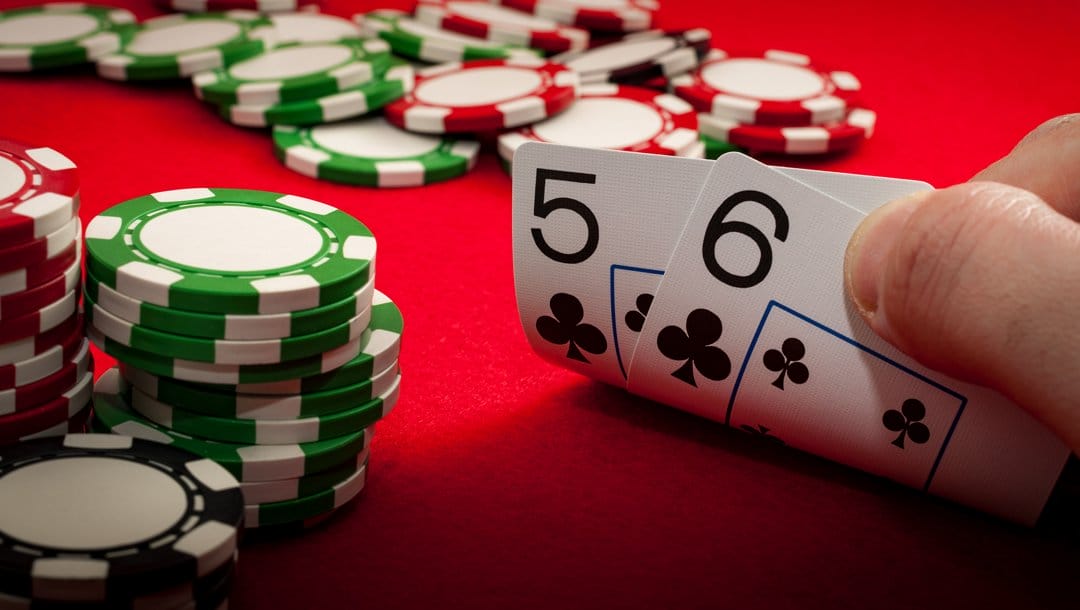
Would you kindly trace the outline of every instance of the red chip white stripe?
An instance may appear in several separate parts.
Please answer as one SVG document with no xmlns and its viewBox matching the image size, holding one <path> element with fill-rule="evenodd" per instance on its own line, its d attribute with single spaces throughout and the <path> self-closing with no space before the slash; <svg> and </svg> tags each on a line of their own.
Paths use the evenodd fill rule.
<svg viewBox="0 0 1080 610">
<path fill-rule="evenodd" d="M 10 295 L 26 291 L 42 285 L 60 275 L 74 263 L 80 259 L 80 238 L 78 232 L 75 242 L 70 245 L 55 256 L 35 265 L 0 273 L 0 296 Z"/>
<path fill-rule="evenodd" d="M 652 27 L 655 14 L 659 9 L 659 3 L 655 0 L 495 0 L 502 5 L 551 19 L 560 23 L 577 26 L 590 30 L 613 32 L 627 32 L 644 30 Z"/>
<path fill-rule="evenodd" d="M 791 154 L 817 154 L 851 149 L 872 136 L 876 120 L 876 113 L 865 109 L 854 109 L 847 114 L 845 120 L 818 126 L 784 127 L 753 125 L 743 125 L 731 120 L 699 113 L 699 128 L 702 133 L 713 138 L 755 151 Z"/>
<path fill-rule="evenodd" d="M 11 342 L 0 343 L 0 371 L 2 371 L 2 365 L 8 365 L 20 363 L 30 360 L 58 345 L 64 343 L 72 333 L 82 328 L 82 314 L 77 314 L 55 327 L 41 334 Z"/>
<path fill-rule="evenodd" d="M 10 140 L 0 139 L 0 244 L 6 249 L 24 242 L 40 239 L 62 227 L 75 216 L 78 205 L 78 178 L 75 164 L 64 155 L 48 147 L 36 147 Z"/>
<path fill-rule="evenodd" d="M 4 323 L 8 320 L 24 315 L 41 308 L 60 299 L 67 293 L 74 290 L 78 287 L 81 274 L 80 258 L 76 256 L 74 261 L 63 273 L 39 285 L 24 291 L 0 296 L 0 323 Z"/>
<path fill-rule="evenodd" d="M 32 383 L 56 373 L 73 357 L 85 342 L 81 327 L 69 328 L 69 334 L 58 343 L 27 359 L 14 363 L 0 366 L 0 389 L 6 390 Z"/>
<path fill-rule="evenodd" d="M 78 216 L 70 219 L 60 228 L 41 238 L 28 241 L 0 250 L 0 272 L 5 272 L 37 264 L 56 256 L 66 249 L 75 241 L 80 221 Z"/>
<path fill-rule="evenodd" d="M 561 24 L 553 20 L 493 4 L 485 0 L 419 0 L 414 14 L 417 20 L 428 25 L 488 40 L 556 52 L 585 49 L 589 42 L 589 31 Z"/>
<path fill-rule="evenodd" d="M 79 350 L 62 368 L 54 373 L 24 385 L 0 391 L 0 416 L 31 408 L 36 405 L 52 400 L 77 383 L 92 366 L 93 360 L 89 350 L 89 341 L 83 340 Z"/>
<path fill-rule="evenodd" d="M 0 416 L 0 443 L 9 443 L 38 433 L 68 421 L 83 410 L 92 397 L 93 371 L 87 371 L 77 382 L 57 397 L 47 402 L 36 405 L 26 410 Z"/>
<path fill-rule="evenodd" d="M 442 63 L 417 73 L 415 88 L 409 94 L 385 107 L 385 117 L 390 123 L 410 131 L 434 134 L 485 131 L 516 127 L 548 118 L 568 108 L 578 96 L 578 75 L 569 68 L 538 58 L 521 58 Z"/>
<path fill-rule="evenodd" d="M 24 315 L 0 322 L 0 342 L 5 343 L 22 339 L 44 333 L 58 326 L 75 315 L 79 294 L 77 290 L 72 290 L 56 301 Z"/>
</svg>

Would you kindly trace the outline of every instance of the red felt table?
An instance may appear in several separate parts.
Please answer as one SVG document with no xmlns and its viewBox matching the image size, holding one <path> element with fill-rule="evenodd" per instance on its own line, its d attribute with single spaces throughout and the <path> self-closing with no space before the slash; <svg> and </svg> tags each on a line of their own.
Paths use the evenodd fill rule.
<svg viewBox="0 0 1080 610">
<path fill-rule="evenodd" d="M 379 238 L 378 287 L 400 304 L 405 316 L 403 399 L 375 437 L 368 483 L 362 499 L 332 522 L 307 534 L 245 545 L 232 608 L 757 608 L 1077 607 L 1080 602 L 1080 545 L 1057 534 L 1022 528 L 790 450 L 765 447 L 713 423 L 649 402 L 548 365 L 529 351 L 517 317 L 512 284 L 509 180 L 490 145 L 470 176 L 423 189 L 375 190 L 319 182 L 291 172 L 275 161 L 267 132 L 231 127 L 193 97 L 185 82 L 136 85 L 101 80 L 90 70 L 0 77 L 0 135 L 56 147 L 81 166 L 83 221 L 116 202 L 155 191 L 192 186 L 227 186 L 287 192 L 333 203 L 360 217 Z M 700 2 L 663 0 L 663 27 L 709 27 L 717 47 L 797 50 L 856 73 L 879 120 L 876 136 L 852 156 L 800 162 L 807 167 L 928 180 L 939 187 L 961 181 L 1004 153 L 1026 132 L 1050 116 L 1076 110 L 1080 95 L 1079 4 L 1053 0 L 961 2 Z M 409 8 L 405 2 L 325 1 L 324 11 L 344 15 L 381 6 Z M 148 1 L 118 1 L 145 18 L 159 13 Z"/>
</svg>

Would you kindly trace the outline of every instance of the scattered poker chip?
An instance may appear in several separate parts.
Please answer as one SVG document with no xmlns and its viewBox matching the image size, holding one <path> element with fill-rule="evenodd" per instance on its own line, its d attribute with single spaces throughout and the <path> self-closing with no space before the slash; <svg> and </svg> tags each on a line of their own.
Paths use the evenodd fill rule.
<svg viewBox="0 0 1080 610">
<path fill-rule="evenodd" d="M 495 0 L 500 4 L 515 9 L 551 19 L 560 23 L 577 26 L 592 31 L 627 32 L 644 30 L 651 27 L 656 13 L 659 9 L 659 2 L 655 0 Z"/>
<path fill-rule="evenodd" d="M 389 62 L 389 46 L 383 40 L 345 40 L 337 42 L 294 43 L 274 48 L 263 53 L 227 66 L 195 74 L 191 80 L 198 98 L 219 104 L 273 104 L 304 100 L 332 94 L 371 81 L 379 70 Z"/>
<path fill-rule="evenodd" d="M 311 0 L 154 0 L 153 2 L 162 8 L 177 11 L 201 13 L 205 12 L 239 10 L 250 10 L 264 13 L 273 12 L 295 11 Z"/>
<path fill-rule="evenodd" d="M 82 325 L 72 325 L 68 330 L 67 336 L 56 339 L 50 344 L 43 347 L 36 353 L 24 358 L 0 365 L 0 389 L 5 391 L 33 383 L 56 373 L 81 350 L 84 341 Z"/>
<path fill-rule="evenodd" d="M 422 23 L 435 27 L 493 41 L 538 49 L 549 52 L 560 52 L 587 48 L 589 41 L 589 31 L 561 24 L 553 20 L 497 5 L 484 0 L 420 0 L 415 9 L 415 18 Z"/>
<path fill-rule="evenodd" d="M 370 307 L 345 323 L 310 334 L 276 339 L 242 340 L 212 339 L 182 335 L 133 324 L 111 313 L 96 303 L 87 294 L 84 305 L 87 322 L 108 339 L 132 348 L 169 357 L 226 365 L 261 365 L 293 361 L 323 353 L 357 340 L 366 329 L 370 320 Z"/>
<path fill-rule="evenodd" d="M 13 245 L 40 239 L 68 224 L 77 213 L 79 184 L 76 166 L 72 161 L 52 148 L 32 146 L 6 139 L 0 139 L 0 242 L 5 249 Z M 0 20 L 0 32 L 6 22 Z"/>
<path fill-rule="evenodd" d="M 366 448 L 352 459 L 325 471 L 307 476 L 297 478 L 271 481 L 241 482 L 240 486 L 246 506 L 291 500 L 312 495 L 331 488 L 354 475 L 367 463 L 370 453 L 370 448 Z"/>
<path fill-rule="evenodd" d="M 117 204 L 92 219 L 85 230 L 87 269 L 97 280 L 134 299 L 171 308 L 210 313 L 269 314 L 289 312 L 323 306 L 348 298 L 368 281 L 374 263 L 376 242 L 369 230 L 353 216 L 326 204 L 298 196 L 243 189 L 189 188 L 156 193 Z"/>
<path fill-rule="evenodd" d="M 378 78 L 363 84 L 351 87 L 340 92 L 313 99 L 270 105 L 220 105 L 221 115 L 233 124 L 254 127 L 263 127 L 269 125 L 304 125 L 319 124 L 364 115 L 379 109 L 400 98 L 413 89 L 415 81 L 415 69 L 405 61 L 393 58 L 391 67 Z"/>
<path fill-rule="evenodd" d="M 150 19 L 122 32 L 122 46 L 117 52 L 96 59 L 98 75 L 115 80 L 156 80 L 188 77 L 196 73 L 221 67 L 259 54 L 266 48 L 264 41 L 252 35 L 254 28 L 270 25 L 269 21 L 258 13 L 251 11 L 234 10 L 218 13 L 173 14 Z"/>
<path fill-rule="evenodd" d="M 64 2 L 24 7 L 0 11 L 0 71 L 26 71 L 87 63 L 102 55 L 113 52 L 120 46 L 120 37 L 116 29 L 135 22 L 135 16 L 129 11 L 113 7 Z"/>
<path fill-rule="evenodd" d="M 265 481 L 297 478 L 328 470 L 350 459 L 367 447 L 373 434 L 373 429 L 328 440 L 296 445 L 242 445 L 195 439 L 151 422 L 133 411 L 123 398 L 118 370 L 114 368 L 103 373 L 94 387 L 94 426 L 99 430 L 151 440 L 177 447 L 215 461 L 241 481 Z"/>
<path fill-rule="evenodd" d="M 815 67 L 807 56 L 783 51 L 769 50 L 761 54 L 730 54 L 714 48 L 694 72 L 674 78 L 671 82 L 673 92 L 693 104 L 699 111 L 748 125 L 788 127 L 819 125 L 841 121 L 858 100 L 861 89 L 858 79 L 849 72 L 825 70 Z"/>
<path fill-rule="evenodd" d="M 29 314 L 59 300 L 66 294 L 76 289 L 79 283 L 81 271 L 81 260 L 77 256 L 75 261 L 60 275 L 58 275 L 42 284 L 24 291 L 0 296 L 0 323 L 6 324 L 8 320 Z"/>
<path fill-rule="evenodd" d="M 43 334 L 71 319 L 75 314 L 77 309 L 79 292 L 72 290 L 56 301 L 24 315 L 0 321 L 0 343 L 10 343 Z"/>
<path fill-rule="evenodd" d="M 26 384 L 0 391 L 0 416 L 6 415 L 31 408 L 49 401 L 75 385 L 88 371 L 92 371 L 93 361 L 89 348 L 89 343 L 84 340 L 80 345 L 79 351 L 58 371 Z"/>
<path fill-rule="evenodd" d="M 199 456 L 161 444 L 117 435 L 73 434 L 63 437 L 27 442 L 0 449 L 0 496 L 5 497 L 6 517 L 0 521 L 0 577 L 4 594 L 57 602 L 98 602 L 109 607 L 122 607 L 120 601 L 150 595 L 214 575 L 220 567 L 233 561 L 238 532 L 244 517 L 243 499 L 237 480 L 221 467 Z M 78 518 L 72 518 L 72 507 L 77 507 Z"/>
<path fill-rule="evenodd" d="M 705 150 L 699 139 L 696 113 L 690 105 L 673 95 L 628 85 L 602 84 L 581 87 L 581 98 L 567 111 L 553 118 L 498 136 L 499 155 L 512 162 L 514 151 L 524 142 L 537 141 L 592 148 L 597 148 L 702 158 Z"/>
<path fill-rule="evenodd" d="M 665 33 L 656 31 L 649 31 L 627 36 L 616 42 L 586 50 L 566 53 L 555 56 L 552 60 L 578 71 L 582 84 L 592 84 L 610 81 L 621 82 L 638 82 L 657 77 L 673 77 L 687 72 L 697 67 L 700 57 L 707 53 L 712 36 L 708 30 L 698 28 L 680 32 Z"/>
<path fill-rule="evenodd" d="M 0 297 L 28 291 L 40 286 L 61 275 L 73 264 L 78 264 L 81 259 L 81 227 L 78 227 L 75 241 L 51 258 L 34 265 L 0 273 Z"/>
<path fill-rule="evenodd" d="M 388 391 L 366 402 L 349 405 L 343 410 L 319 416 L 287 420 L 253 420 L 212 416 L 183 410 L 152 397 L 136 387 L 121 385 L 124 398 L 134 412 L 170 430 L 203 439 L 249 445 L 290 445 L 323 441 L 361 432 L 381 419 L 393 409 L 399 396 L 400 378 L 398 374 Z"/>
<path fill-rule="evenodd" d="M 739 124 L 738 122 L 705 114 L 699 114 L 699 130 L 709 137 L 754 151 L 789 154 L 816 154 L 850 150 L 872 136 L 877 114 L 867 109 L 852 109 L 842 121 L 817 126 L 783 127 Z"/>
<path fill-rule="evenodd" d="M 88 371 L 72 386 L 66 389 L 59 395 L 37 405 L 33 405 L 28 408 L 0 416 L 0 444 L 15 442 L 23 438 L 51 427 L 66 422 L 83 409 L 90 400 L 93 386 L 93 371 Z"/>
<path fill-rule="evenodd" d="M 249 340 L 275 339 L 313 334 L 333 326 L 347 323 L 370 307 L 374 288 L 374 278 L 344 300 L 315 308 L 286 313 L 261 315 L 211 314 L 173 309 L 137 300 L 122 294 L 99 282 L 88 272 L 84 286 L 87 297 L 114 315 L 134 324 L 167 332 L 180 328 L 189 336 L 240 341 Z"/>
<path fill-rule="evenodd" d="M 354 474 L 327 490 L 292 500 L 255 505 L 245 506 L 244 528 L 255 528 L 300 522 L 335 510 L 357 497 L 365 485 L 366 465 L 360 467 Z"/>
<path fill-rule="evenodd" d="M 276 126 L 273 132 L 274 147 L 277 156 L 287 167 L 310 177 L 366 186 L 391 187 L 417 186 L 446 180 L 462 176 L 474 167 L 480 147 L 478 142 L 443 136 L 416 134 L 396 128 L 381 117 L 370 117 L 340 123 L 301 128 L 289 126 Z"/>
<path fill-rule="evenodd" d="M 746 150 L 726 142 L 721 141 L 704 134 L 698 134 L 705 148 L 705 158 L 710 159 L 717 159 L 722 155 L 729 152 L 741 152 L 745 154 Z"/>
<path fill-rule="evenodd" d="M 425 24 L 400 11 L 385 9 L 354 15 L 354 20 L 360 23 L 362 31 L 366 36 L 377 36 L 389 43 L 394 53 L 405 57 L 435 63 L 484 59 L 505 59 L 517 57 L 537 57 L 539 52 L 527 48 L 495 42 L 442 29 Z"/>
<path fill-rule="evenodd" d="M 553 116 L 569 108 L 577 97 L 579 85 L 577 74 L 567 67 L 538 58 L 533 59 L 518 58 L 502 60 L 479 60 L 461 63 L 446 63 L 419 71 L 413 92 L 385 107 L 385 116 L 390 123 L 411 131 L 426 133 L 448 133 L 486 131 L 517 127 Z"/>
<path fill-rule="evenodd" d="M 82 316 L 78 314 L 72 316 L 57 326 L 41 334 L 5 343 L 0 343 L 0 366 L 28 361 L 58 345 L 66 342 L 72 334 L 82 328 Z"/>
<path fill-rule="evenodd" d="M 370 401 L 390 391 L 399 374 L 396 360 L 391 366 L 356 384 L 303 394 L 281 395 L 262 395 L 220 391 L 210 386 L 185 382 L 165 377 L 159 377 L 122 363 L 119 366 L 123 380 L 155 400 L 191 413 L 237 420 L 297 420 L 324 416 L 343 411 Z"/>
<path fill-rule="evenodd" d="M 62 226 L 43 237 L 8 247 L 0 250 L 0 272 L 7 272 L 40 264 L 59 255 L 74 243 L 79 229 L 80 221 L 78 217 L 74 217 L 65 222 Z"/>
</svg>

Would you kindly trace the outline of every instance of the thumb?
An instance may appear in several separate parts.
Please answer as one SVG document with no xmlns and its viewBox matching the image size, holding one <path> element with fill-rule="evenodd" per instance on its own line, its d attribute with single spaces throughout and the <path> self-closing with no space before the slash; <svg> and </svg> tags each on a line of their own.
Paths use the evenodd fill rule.
<svg viewBox="0 0 1080 610">
<path fill-rule="evenodd" d="M 875 332 L 923 364 L 947 374 L 993 388 L 1024 407 L 1057 432 L 1074 450 L 1080 448 L 1080 325 L 1076 314 L 1080 298 L 1080 227 L 1028 191 L 992 182 L 974 182 L 916 195 L 890 203 L 868 216 L 854 233 L 845 256 L 846 287 L 859 312 Z"/>
</svg>

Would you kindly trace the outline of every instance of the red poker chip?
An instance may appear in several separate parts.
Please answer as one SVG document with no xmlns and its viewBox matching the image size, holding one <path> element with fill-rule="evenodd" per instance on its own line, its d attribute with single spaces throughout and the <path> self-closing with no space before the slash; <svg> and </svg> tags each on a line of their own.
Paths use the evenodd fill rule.
<svg viewBox="0 0 1080 610">
<path fill-rule="evenodd" d="M 78 381 L 58 396 L 48 401 L 31 407 L 26 410 L 0 416 L 0 444 L 5 444 L 21 440 L 67 422 L 80 413 L 91 399 L 93 382 L 93 371 L 87 371 Z"/>
<path fill-rule="evenodd" d="M 651 28 L 660 4 L 655 0 L 497 0 L 499 4 L 522 11 L 551 19 L 560 23 L 577 26 L 592 31 L 615 32 L 628 32 L 645 30 Z"/>
<path fill-rule="evenodd" d="M 0 273 L 0 297 L 28 291 L 45 284 L 63 274 L 71 265 L 76 264 L 80 261 L 80 241 L 77 236 L 76 241 L 55 256 L 40 263 L 23 268 Z"/>
<path fill-rule="evenodd" d="M 877 114 L 872 111 L 860 108 L 851 110 L 844 120 L 817 126 L 781 127 L 740 124 L 731 120 L 699 113 L 699 130 L 706 136 L 754 151 L 787 154 L 817 154 L 850 150 L 872 136 Z"/>
<path fill-rule="evenodd" d="M 56 276 L 42 284 L 21 292 L 0 296 L 0 323 L 5 323 L 12 318 L 22 316 L 44 307 L 60 299 L 65 295 L 78 287 L 81 274 L 80 260 L 77 256 L 74 262 L 60 275 Z"/>
<path fill-rule="evenodd" d="M 75 164 L 62 154 L 48 147 L 36 147 L 6 139 L 0 139 L 0 243 L 9 250 L 11 245 L 41 239 L 67 224 L 77 213 L 79 183 Z"/>
<path fill-rule="evenodd" d="M 551 19 L 534 15 L 494 4 L 485 0 L 419 0 L 415 12 L 415 18 L 423 24 L 492 41 L 556 52 L 586 49 L 589 42 L 589 31 L 561 24 Z"/>
<path fill-rule="evenodd" d="M 413 90 L 384 109 L 386 119 L 394 125 L 410 131 L 432 134 L 488 131 L 517 127 L 553 116 L 569 108 L 578 95 L 578 75 L 569 68 L 543 59 L 522 57 L 513 59 L 485 60 L 441 64 L 418 72 Z"/>
<path fill-rule="evenodd" d="M 498 139 L 499 153 L 502 158 L 511 161 L 517 148 L 528 140 L 584 147 L 701 158 L 705 154 L 697 128 L 697 114 L 691 105 L 673 95 L 633 86 L 609 84 L 585 86 L 581 88 L 581 98 L 567 111 L 551 119 L 503 134 Z"/>
<path fill-rule="evenodd" d="M 26 436 L 18 438 L 18 441 L 27 441 L 40 438 L 52 437 L 75 433 L 83 433 L 88 431 L 88 426 L 93 413 L 92 404 L 92 398 L 81 410 L 65 422 L 61 422 L 53 426 Z"/>
<path fill-rule="evenodd" d="M 0 321 L 0 343 L 8 343 L 36 335 L 40 335 L 62 324 L 76 314 L 78 303 L 79 291 L 73 290 L 64 295 L 60 299 L 41 308 L 20 316 Z"/>
<path fill-rule="evenodd" d="M 782 51 L 770 50 L 757 54 L 730 54 L 714 48 L 697 69 L 690 73 L 671 79 L 673 92 L 688 101 L 701 111 L 745 124 L 779 126 L 783 127 L 817 125 L 841 121 L 849 109 L 855 106 L 859 100 L 861 86 L 857 78 L 849 72 L 825 70 L 814 66 L 808 56 Z"/>
<path fill-rule="evenodd" d="M 23 242 L 0 250 L 0 272 L 7 272 L 34 265 L 39 264 L 58 255 L 75 242 L 78 231 L 80 220 L 76 217 L 70 219 L 58 229 L 41 238 Z"/>
<path fill-rule="evenodd" d="M 66 341 L 73 331 L 81 331 L 83 320 L 81 313 L 77 313 L 62 323 L 43 333 L 10 342 L 0 343 L 0 365 L 8 365 L 28 361 L 37 356 Z"/>
<path fill-rule="evenodd" d="M 59 371 L 31 383 L 6 390 L 0 391 L 0 416 L 2 416 L 32 408 L 37 405 L 54 399 L 73 386 L 89 371 L 93 372 L 93 361 L 88 341 L 82 341 L 80 350 Z"/>
<path fill-rule="evenodd" d="M 84 343 L 89 344 L 84 338 L 81 325 L 70 329 L 68 335 L 55 344 L 44 349 L 35 356 L 9 364 L 0 365 L 0 390 L 8 390 L 35 382 L 56 373 L 78 353 Z"/>
</svg>

